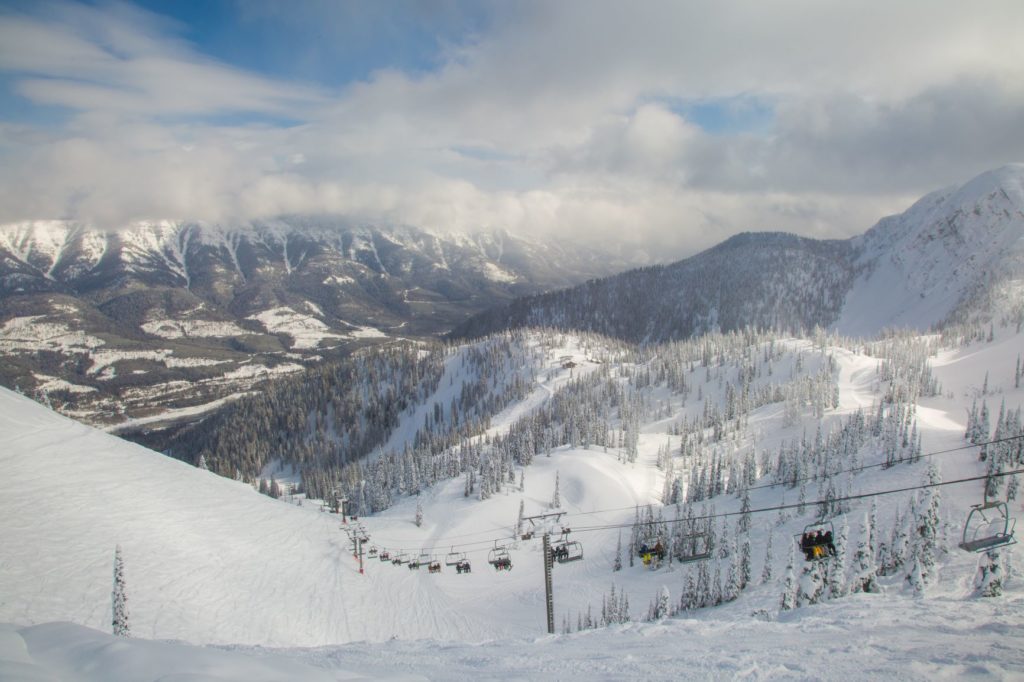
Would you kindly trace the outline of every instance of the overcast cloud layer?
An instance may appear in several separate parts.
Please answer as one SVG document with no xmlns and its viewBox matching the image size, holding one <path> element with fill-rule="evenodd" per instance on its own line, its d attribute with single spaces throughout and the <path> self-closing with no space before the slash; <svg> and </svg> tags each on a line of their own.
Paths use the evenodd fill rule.
<svg viewBox="0 0 1024 682">
<path fill-rule="evenodd" d="M 339 213 L 357 221 L 410 224 L 442 230 L 488 228 L 634 240 L 676 255 L 690 253 L 743 230 L 785 230 L 818 237 L 844 237 L 864 231 L 882 215 L 904 209 L 917 196 L 1024 156 L 1024 3 L 1018 1 L 805 1 L 580 2 L 452 3 L 391 4 L 407 25 L 413 7 L 439 37 L 429 60 L 387 60 L 354 80 L 331 79 L 331 59 L 342 71 L 345 41 L 402 40 L 403 23 L 334 2 L 239 4 L 238 30 L 259 25 L 270 55 L 294 54 L 310 68 L 268 70 L 213 57 L 181 24 L 130 5 L 33 4 L 0 10 L 0 74 L 8 91 L 0 111 L 0 221 L 64 217 L 115 227 L 136 219 L 162 218 L 236 221 L 287 213 Z"/>
</svg>

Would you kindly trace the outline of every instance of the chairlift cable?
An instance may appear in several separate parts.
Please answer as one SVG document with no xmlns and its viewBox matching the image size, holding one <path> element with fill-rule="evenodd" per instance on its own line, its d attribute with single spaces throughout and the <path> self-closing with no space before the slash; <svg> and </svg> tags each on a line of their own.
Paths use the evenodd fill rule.
<svg viewBox="0 0 1024 682">
<path fill-rule="evenodd" d="M 1024 473 L 1024 468 L 1008 471 L 933 483 L 929 483 L 906 487 L 838 497 L 821 500 L 809 500 L 802 503 L 794 503 L 751 509 L 746 512 L 740 511 L 725 512 L 685 518 L 677 520 L 687 522 L 707 520 L 741 515 L 745 513 L 751 514 L 792 509 L 804 506 L 809 506 L 857 500 L 894 494 L 958 484 L 986 480 L 990 478 L 1010 476 Z M 601 526 L 594 526 L 574 527 L 573 532 L 587 532 L 592 531 L 631 528 L 635 525 L 646 526 L 662 525 L 674 522 L 678 519 L 663 520 L 658 520 L 634 522 L 626 524 L 613 524 Z"/>
<path fill-rule="evenodd" d="M 869 498 L 978 481 L 983 481 L 990 478 L 1024 474 L 1024 468 L 934 483 L 921 484 L 899 488 L 838 497 L 827 500 L 809 500 L 802 503 L 794 503 L 753 509 L 746 511 L 720 512 L 682 519 L 656 520 L 594 526 L 573 527 L 572 533 L 631 528 L 635 525 L 646 526 L 665 525 L 679 521 L 691 522 L 738 516 L 744 513 L 754 514 L 793 509 L 803 506 L 812 506 L 822 504 L 865 499 Z M 496 543 L 510 541 L 506 536 L 485 542 L 481 541 L 470 543 L 451 545 L 452 548 L 462 548 L 485 544 L 492 546 Z M 450 545 L 435 545 L 437 546 L 419 548 L 419 552 L 431 552 Z M 468 554 L 481 553 L 487 549 L 477 549 L 475 550 L 463 550 Z M 387 549 L 397 552 L 405 551 L 411 552 L 415 550 Z"/>
</svg>

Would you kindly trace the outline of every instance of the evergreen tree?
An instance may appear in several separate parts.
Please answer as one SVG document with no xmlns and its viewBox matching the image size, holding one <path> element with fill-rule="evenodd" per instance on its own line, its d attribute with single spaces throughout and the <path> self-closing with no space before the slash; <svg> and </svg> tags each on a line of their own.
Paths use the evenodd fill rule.
<svg viewBox="0 0 1024 682">
<path fill-rule="evenodd" d="M 865 515 L 861 523 L 861 531 L 856 551 L 853 558 L 853 576 L 850 582 L 849 588 L 851 592 L 878 592 L 878 587 L 876 579 L 877 571 L 875 563 L 874 554 L 871 550 L 871 541 L 872 529 L 869 516 Z"/>
<path fill-rule="evenodd" d="M 652 615 L 654 620 L 660 620 L 666 618 L 669 614 L 671 600 L 669 588 L 663 585 L 659 592 Z"/>
<path fill-rule="evenodd" d="M 198 460 L 197 464 L 197 468 L 208 471 L 209 469 L 205 455 L 205 454 L 201 453 Z"/>
<path fill-rule="evenodd" d="M 912 589 L 916 597 L 923 597 L 925 590 L 925 581 L 921 558 L 915 551 L 911 558 L 910 569 L 905 579 Z"/>
<path fill-rule="evenodd" d="M 621 534 L 621 530 L 619 531 L 615 558 L 613 564 L 613 571 L 617 572 L 622 569 L 622 560 L 621 556 L 622 550 Z"/>
<path fill-rule="evenodd" d="M 830 565 L 828 571 L 828 580 L 829 594 L 831 598 L 838 598 L 844 596 L 847 590 L 846 578 L 847 564 L 847 549 L 849 529 L 845 515 L 840 528 L 836 546 L 836 556 L 830 560 Z"/>
<path fill-rule="evenodd" d="M 800 580 L 797 598 L 797 602 L 799 606 L 811 605 L 819 603 L 824 596 L 825 586 L 825 578 L 823 574 L 823 561 L 813 561 L 805 563 Z"/>
<path fill-rule="evenodd" d="M 415 515 L 414 522 L 417 527 L 421 527 L 423 520 L 423 511 L 421 503 L 418 500 L 417 503 Z"/>
<path fill-rule="evenodd" d="M 744 590 L 751 581 L 751 545 L 749 537 L 745 534 L 740 544 L 739 555 L 738 587 L 740 591 Z"/>
<path fill-rule="evenodd" d="M 786 571 L 780 603 L 780 608 L 784 611 L 792 610 L 798 606 L 797 596 L 798 586 L 795 573 L 796 557 L 796 548 L 794 544 L 791 549 Z"/>
<path fill-rule="evenodd" d="M 1000 597 L 1003 592 L 1003 571 L 1000 548 L 985 551 L 985 561 L 980 565 L 976 583 L 977 593 L 983 597 Z"/>
<path fill-rule="evenodd" d="M 763 584 L 768 582 L 772 579 L 773 573 L 773 555 L 772 551 L 773 537 L 773 533 L 770 528 L 766 543 L 765 554 L 762 571 L 761 582 Z"/>
<path fill-rule="evenodd" d="M 741 513 L 738 521 L 737 528 L 740 533 L 745 533 L 749 531 L 751 526 L 751 505 L 749 491 L 745 486 L 744 488 L 742 498 Z"/>
<path fill-rule="evenodd" d="M 554 491 L 550 507 L 553 509 L 561 509 L 560 494 L 560 472 L 556 471 L 556 479 Z"/>
<path fill-rule="evenodd" d="M 516 538 L 521 537 L 523 533 L 524 511 L 524 501 L 525 500 L 521 499 L 515 528 L 515 534 Z"/>
<path fill-rule="evenodd" d="M 115 551 L 113 574 L 113 585 L 111 597 L 112 601 L 112 631 L 115 636 L 130 637 L 129 614 L 125 585 L 124 565 L 121 546 L 117 544 Z"/>
</svg>

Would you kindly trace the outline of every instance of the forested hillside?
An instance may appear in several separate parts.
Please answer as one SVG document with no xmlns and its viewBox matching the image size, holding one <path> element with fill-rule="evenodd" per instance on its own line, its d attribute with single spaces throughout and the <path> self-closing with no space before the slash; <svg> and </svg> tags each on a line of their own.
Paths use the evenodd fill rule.
<svg viewBox="0 0 1024 682">
<path fill-rule="evenodd" d="M 670 265 L 634 270 L 619 276 L 591 281 L 573 288 L 522 298 L 507 306 L 479 314 L 457 329 L 455 336 L 469 337 L 495 329 L 545 324 L 565 330 L 587 330 L 635 342 L 653 342 L 687 338 L 711 332 L 740 330 L 746 327 L 780 330 L 804 330 L 836 320 L 854 274 L 849 243 L 837 241 L 815 241 L 781 233 L 741 234 L 693 258 Z"/>
</svg>

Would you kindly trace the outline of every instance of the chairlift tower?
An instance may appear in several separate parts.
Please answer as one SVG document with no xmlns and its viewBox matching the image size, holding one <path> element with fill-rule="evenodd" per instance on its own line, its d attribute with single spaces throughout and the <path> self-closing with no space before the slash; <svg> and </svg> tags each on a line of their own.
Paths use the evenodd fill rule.
<svg viewBox="0 0 1024 682">
<path fill-rule="evenodd" d="M 545 583 L 547 620 L 547 630 L 548 634 L 554 634 L 553 582 L 552 577 L 553 555 L 550 544 L 550 534 L 545 532 L 543 536 L 543 554 Z"/>
</svg>

